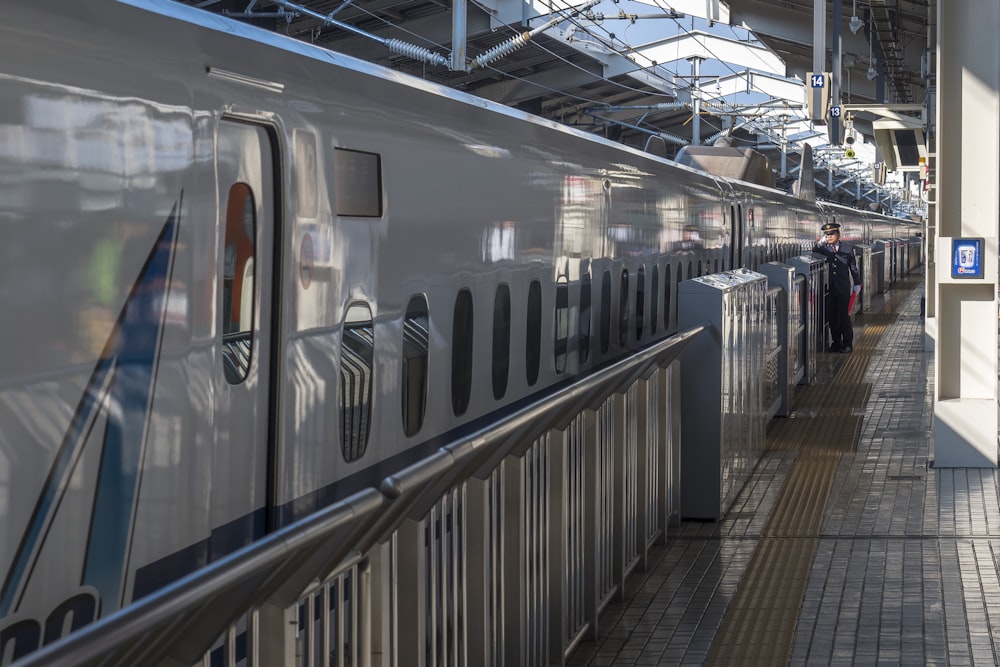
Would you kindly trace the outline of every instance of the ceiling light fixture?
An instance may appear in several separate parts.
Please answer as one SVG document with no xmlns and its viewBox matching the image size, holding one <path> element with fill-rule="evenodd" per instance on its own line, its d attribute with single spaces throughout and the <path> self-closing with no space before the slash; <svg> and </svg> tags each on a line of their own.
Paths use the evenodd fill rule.
<svg viewBox="0 0 1000 667">
<path fill-rule="evenodd" d="M 869 36 L 869 67 L 866 74 L 868 80 L 870 81 L 876 78 L 878 74 L 877 70 L 875 69 L 874 64 L 872 53 L 872 38 L 871 33 L 875 33 L 873 29 Z"/>
<path fill-rule="evenodd" d="M 857 16 L 856 5 L 856 0 L 854 0 L 854 9 L 852 17 L 850 18 L 849 27 L 852 33 L 855 34 L 863 27 L 863 23 L 861 19 Z"/>
</svg>

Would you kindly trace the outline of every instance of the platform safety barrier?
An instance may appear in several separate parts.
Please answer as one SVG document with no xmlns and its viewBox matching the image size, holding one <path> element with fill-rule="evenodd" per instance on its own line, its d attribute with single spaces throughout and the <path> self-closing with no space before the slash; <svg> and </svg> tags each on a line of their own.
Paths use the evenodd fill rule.
<svg viewBox="0 0 1000 667">
<path fill-rule="evenodd" d="M 442 448 L 429 457 L 348 498 L 221 559 L 103 619 L 27 656 L 18 667 L 176 666 L 231 667 L 413 665 L 562 665 L 582 639 L 597 636 L 601 613 L 611 601 L 623 598 L 626 578 L 637 568 L 645 568 L 651 544 L 666 540 L 668 523 L 678 517 L 680 494 L 680 353 L 708 332 L 706 324 L 696 324 L 519 411 L 507 419 Z"/>
</svg>

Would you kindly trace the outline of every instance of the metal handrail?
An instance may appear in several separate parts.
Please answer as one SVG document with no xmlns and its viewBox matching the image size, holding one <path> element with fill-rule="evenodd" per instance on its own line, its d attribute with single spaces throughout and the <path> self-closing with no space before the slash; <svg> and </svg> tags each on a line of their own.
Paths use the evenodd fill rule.
<svg viewBox="0 0 1000 667">
<path fill-rule="evenodd" d="M 711 325 L 703 323 L 688 329 L 595 372 L 543 399 L 516 412 L 499 424 L 493 424 L 443 447 L 427 458 L 385 478 L 379 489 L 390 498 L 406 496 L 412 499 L 404 509 L 407 517 L 416 519 L 424 516 L 439 496 L 448 489 L 473 476 L 485 480 L 501 461 L 520 447 L 527 447 L 540 435 L 553 428 L 565 428 L 574 416 L 587 409 L 597 409 L 611 394 L 622 391 L 639 378 L 648 375 L 656 368 L 668 366 L 695 337 L 709 329 Z M 401 518 L 391 509 L 369 533 L 363 549 L 384 538 L 391 531 Z"/>
<path fill-rule="evenodd" d="M 352 552 L 352 537 L 359 526 L 386 503 L 386 498 L 374 489 L 369 488 L 267 536 L 256 542 L 198 570 L 111 615 L 29 655 L 17 663 L 18 667 L 87 667 L 101 665 L 155 665 L 170 657 L 184 664 L 194 664 L 224 631 L 227 626 L 247 610 L 275 598 L 294 600 L 317 576 L 333 568 Z"/>
<path fill-rule="evenodd" d="M 372 545 L 388 537 L 408 517 L 422 517 L 445 490 L 475 475 L 484 479 L 503 458 L 521 446 L 527 446 L 548 429 L 565 428 L 577 413 L 598 408 L 609 396 L 674 361 L 692 340 L 711 327 L 702 323 L 641 350 L 630 356 L 600 369 L 519 410 L 500 423 L 489 426 L 441 448 L 419 462 L 385 478 L 378 489 L 369 488 L 271 534 L 24 658 L 17 667 L 78 667 L 155 665 L 167 660 L 193 665 L 230 624 L 248 611 L 268 604 L 289 606 L 314 581 L 333 574 L 350 554 L 365 553 Z"/>
</svg>

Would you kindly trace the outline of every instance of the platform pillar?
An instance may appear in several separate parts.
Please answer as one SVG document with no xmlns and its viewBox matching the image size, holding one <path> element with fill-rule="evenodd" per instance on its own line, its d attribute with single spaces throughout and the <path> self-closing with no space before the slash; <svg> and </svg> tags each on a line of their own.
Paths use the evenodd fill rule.
<svg viewBox="0 0 1000 667">
<path fill-rule="evenodd" d="M 1000 52 L 995 28 L 1000 22 L 1000 6 L 993 0 L 970 0 L 963 2 L 938 2 L 938 99 L 944 102 L 937 109 L 937 238 L 935 243 L 937 332 L 935 364 L 934 466 L 939 467 L 996 467 L 998 419 L 997 388 L 997 240 L 1000 211 L 1000 129 L 996 124 L 1000 113 Z M 980 273 L 971 278 L 958 269 L 958 251 L 968 239 L 981 239 Z"/>
</svg>

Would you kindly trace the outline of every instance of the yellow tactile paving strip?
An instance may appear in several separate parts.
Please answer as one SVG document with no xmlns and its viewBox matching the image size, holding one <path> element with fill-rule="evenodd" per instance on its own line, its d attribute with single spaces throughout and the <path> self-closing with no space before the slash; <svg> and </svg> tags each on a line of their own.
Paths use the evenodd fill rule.
<svg viewBox="0 0 1000 667">
<path fill-rule="evenodd" d="M 863 410 L 871 393 L 871 383 L 845 383 L 847 382 L 828 385 L 813 385 L 797 388 L 793 403 L 796 414 L 808 413 L 821 410 L 823 414 L 837 414 L 850 413 L 855 410 Z M 797 421 L 791 418 L 790 420 L 776 420 L 771 433 L 782 433 L 788 421 Z M 773 447 L 769 442 L 769 448 Z"/>
<path fill-rule="evenodd" d="M 782 665 L 787 663 L 803 594 L 811 568 L 828 496 L 842 454 L 853 451 L 859 441 L 864 410 L 871 391 L 871 384 L 861 382 L 887 325 L 896 319 L 896 308 L 908 294 L 908 290 L 897 290 L 878 314 L 864 316 L 864 331 L 856 339 L 853 353 L 846 355 L 831 383 L 797 388 L 792 417 L 775 421 L 767 435 L 767 449 L 796 452 L 796 458 L 788 474 L 777 502 L 733 600 L 728 607 L 706 663 L 712 665 L 750 664 L 757 665 Z"/>
<path fill-rule="evenodd" d="M 861 415 L 822 415 L 783 420 L 768 436 L 769 447 L 798 452 L 764 532 L 735 597 L 727 610 L 707 662 L 714 665 L 748 664 L 779 665 L 786 663 L 794 634 L 795 625 L 816 547 L 827 497 L 842 453 L 855 447 L 861 432 Z M 868 396 L 855 391 L 854 396 Z"/>
</svg>

